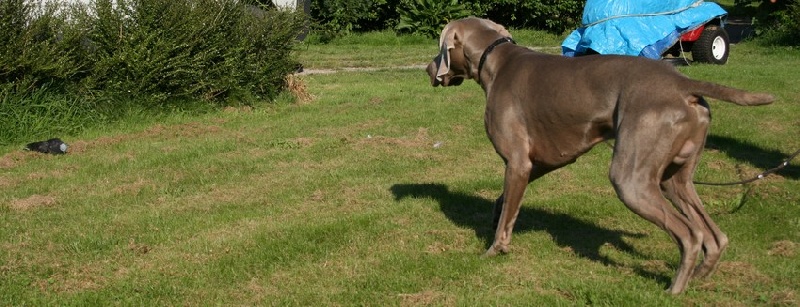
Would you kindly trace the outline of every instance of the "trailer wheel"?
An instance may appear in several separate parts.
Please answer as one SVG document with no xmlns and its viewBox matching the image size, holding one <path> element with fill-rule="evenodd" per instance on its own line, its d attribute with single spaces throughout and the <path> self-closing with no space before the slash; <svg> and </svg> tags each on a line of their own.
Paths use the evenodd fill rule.
<svg viewBox="0 0 800 307">
<path fill-rule="evenodd" d="M 729 38 L 727 32 L 721 27 L 714 25 L 708 25 L 703 31 L 698 40 L 694 42 L 692 49 L 692 57 L 694 61 L 699 62 L 717 64 L 721 65 L 727 62 L 729 54 Z"/>
</svg>

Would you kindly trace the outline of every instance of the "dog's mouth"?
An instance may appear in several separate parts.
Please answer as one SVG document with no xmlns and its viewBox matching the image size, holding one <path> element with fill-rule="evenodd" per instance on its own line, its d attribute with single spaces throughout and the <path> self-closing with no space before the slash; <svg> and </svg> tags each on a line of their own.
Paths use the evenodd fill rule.
<svg viewBox="0 0 800 307">
<path fill-rule="evenodd" d="M 441 81 L 437 78 L 432 78 L 432 85 L 433 87 L 440 86 L 446 87 L 447 86 L 457 86 L 462 84 L 464 80 L 464 78 L 463 77 L 453 76 L 454 77 L 446 76 L 440 76 L 441 80 Z"/>
<path fill-rule="evenodd" d="M 438 69 L 437 64 L 436 66 L 437 61 L 433 61 L 427 68 L 427 72 L 431 80 L 431 84 L 433 87 L 440 86 L 457 86 L 461 84 L 464 80 L 464 76 L 452 76 L 447 74 L 439 76 L 436 76 Z"/>
<path fill-rule="evenodd" d="M 461 85 L 464 80 L 464 78 L 462 77 L 454 77 L 450 78 L 445 78 L 445 79 L 447 82 L 447 84 L 442 85 L 444 86 L 456 86 Z"/>
</svg>

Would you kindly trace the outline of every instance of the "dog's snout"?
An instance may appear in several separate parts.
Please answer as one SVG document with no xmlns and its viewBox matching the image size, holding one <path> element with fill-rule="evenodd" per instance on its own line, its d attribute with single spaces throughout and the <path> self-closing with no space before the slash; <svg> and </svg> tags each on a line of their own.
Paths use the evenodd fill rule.
<svg viewBox="0 0 800 307">
<path fill-rule="evenodd" d="M 442 85 L 441 81 L 436 76 L 438 69 L 436 66 L 436 62 L 434 61 L 427 66 L 426 70 L 429 76 L 431 81 L 431 85 L 434 87 L 441 85 Z"/>
</svg>

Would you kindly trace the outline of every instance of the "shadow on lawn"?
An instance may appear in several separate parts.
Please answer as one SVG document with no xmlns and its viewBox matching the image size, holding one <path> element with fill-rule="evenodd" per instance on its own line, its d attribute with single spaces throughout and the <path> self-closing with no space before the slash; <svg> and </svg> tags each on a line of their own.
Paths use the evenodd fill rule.
<svg viewBox="0 0 800 307">
<path fill-rule="evenodd" d="M 740 161 L 749 163 L 761 171 L 765 171 L 776 167 L 785 161 L 790 155 L 776 150 L 766 150 L 750 143 L 725 136 L 709 135 L 706 144 L 706 148 L 718 150 L 735 159 Z M 774 173 L 788 179 L 800 179 L 800 166 L 796 166 L 799 162 L 795 157 L 795 161 L 791 161 L 790 164 Z M 748 179 L 759 174 L 757 172 L 752 174 L 742 174 L 742 179 Z"/>
<path fill-rule="evenodd" d="M 547 231 L 559 247 L 571 249 L 577 255 L 606 265 L 623 266 L 599 252 L 602 247 L 608 244 L 620 251 L 639 257 L 643 256 L 630 245 L 624 241 L 622 237 L 642 238 L 645 234 L 603 228 L 586 221 L 578 219 L 566 214 L 550 212 L 536 208 L 522 207 L 513 231 L 517 234 L 530 231 Z M 484 240 L 486 249 L 490 246 L 493 240 L 495 231 L 492 224 L 494 201 L 462 193 L 449 191 L 448 186 L 441 184 L 395 184 L 390 188 L 397 201 L 406 198 L 428 198 L 438 201 L 442 211 L 455 225 L 474 229 L 476 236 Z M 667 284 L 670 282 L 670 277 L 658 272 L 652 272 L 644 268 L 638 267 L 633 269 L 641 276 Z"/>
</svg>

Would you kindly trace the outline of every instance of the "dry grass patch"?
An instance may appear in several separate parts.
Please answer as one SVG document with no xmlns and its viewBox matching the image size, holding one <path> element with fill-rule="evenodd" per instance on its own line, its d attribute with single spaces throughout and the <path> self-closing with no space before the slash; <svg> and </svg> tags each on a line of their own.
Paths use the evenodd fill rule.
<svg viewBox="0 0 800 307">
<path fill-rule="evenodd" d="M 30 210 L 42 207 L 50 207 L 54 206 L 58 204 L 57 198 L 53 196 L 45 195 L 40 195 L 36 194 L 22 199 L 12 199 L 9 204 L 9 207 L 13 210 L 21 211 Z"/>
<path fill-rule="evenodd" d="M 103 271 L 105 266 L 101 264 L 93 264 L 73 269 L 63 269 L 45 279 L 41 279 L 33 282 L 31 286 L 36 287 L 40 292 L 73 293 L 102 289 L 110 280 L 105 276 Z"/>
<path fill-rule="evenodd" d="M 797 245 L 796 243 L 788 240 L 782 240 L 773 243 L 772 247 L 768 250 L 768 255 L 773 256 L 787 257 L 788 258 L 796 256 Z"/>
<path fill-rule="evenodd" d="M 121 183 L 112 189 L 115 194 L 134 195 L 139 194 L 142 190 L 147 188 L 151 189 L 155 189 L 157 186 L 157 184 L 150 180 L 138 177 L 132 182 Z"/>
<path fill-rule="evenodd" d="M 426 290 L 421 292 L 406 294 L 398 294 L 401 306 L 456 306 L 456 299 L 451 295 L 439 291 L 431 290 Z"/>
<path fill-rule="evenodd" d="M 296 99 L 299 103 L 303 104 L 311 102 L 315 98 L 308 91 L 306 83 L 304 79 L 296 75 L 290 74 L 285 79 L 287 87 L 289 91 Z"/>
<path fill-rule="evenodd" d="M 0 176 L 0 188 L 10 188 L 16 185 L 17 184 L 16 181 L 11 179 L 4 176 Z"/>
<path fill-rule="evenodd" d="M 469 244 L 467 243 L 470 239 L 470 237 L 474 235 L 472 231 L 459 229 L 453 230 L 447 229 L 445 230 L 439 229 L 429 230 L 425 231 L 425 235 L 435 241 L 426 247 L 426 252 L 432 254 L 437 254 L 454 251 L 457 252 L 471 252 Z"/>
<path fill-rule="evenodd" d="M 100 148 L 107 148 L 114 145 L 134 141 L 139 141 L 163 139 L 171 139 L 190 138 L 213 134 L 220 134 L 224 129 L 217 125 L 197 122 L 191 122 L 173 125 L 156 124 L 139 132 L 100 137 L 92 140 L 77 140 L 69 143 L 69 149 L 68 154 L 84 154 Z M 216 124 L 223 124 L 224 120 L 219 119 Z"/>
<path fill-rule="evenodd" d="M 800 300 L 797 299 L 796 291 L 790 290 L 783 290 L 773 293 L 770 298 L 768 305 L 773 306 L 800 306 Z"/>
<path fill-rule="evenodd" d="M 718 268 L 713 277 L 708 279 L 697 280 L 695 283 L 699 289 L 706 289 L 708 290 L 716 288 L 720 289 L 726 292 L 737 293 L 746 293 L 754 298 L 758 293 L 758 286 L 768 284 L 772 282 L 772 278 L 759 271 L 755 266 L 748 262 L 736 261 L 726 261 L 723 259 L 720 263 Z"/>
<path fill-rule="evenodd" d="M 51 155 L 47 155 L 36 152 L 22 150 L 10 152 L 0 157 L 0 169 L 10 169 L 14 168 L 20 164 L 24 163 L 32 159 L 41 158 L 47 159 L 52 157 Z"/>
</svg>

